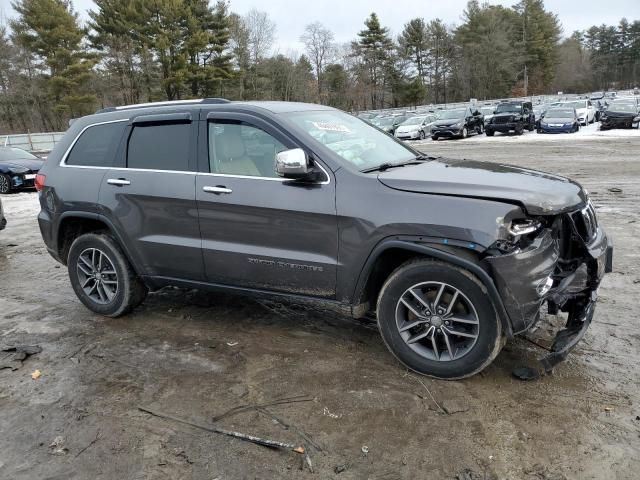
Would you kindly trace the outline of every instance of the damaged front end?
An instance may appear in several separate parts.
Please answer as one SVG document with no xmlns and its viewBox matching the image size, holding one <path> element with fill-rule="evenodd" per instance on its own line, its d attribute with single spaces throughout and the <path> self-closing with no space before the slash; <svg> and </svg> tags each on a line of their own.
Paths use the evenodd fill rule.
<svg viewBox="0 0 640 480">
<path fill-rule="evenodd" d="M 549 354 L 539 360 L 545 372 L 551 371 L 556 364 L 563 360 L 584 335 L 593 317 L 599 284 L 605 273 L 612 272 L 612 245 L 604 230 L 598 226 L 594 206 L 589 202 L 582 208 L 572 212 L 511 220 L 504 230 L 503 238 L 494 243 L 486 252 L 485 260 L 491 267 L 495 281 L 512 324 L 514 333 L 521 333 L 531 328 L 539 319 L 541 306 L 546 302 L 549 313 L 567 312 L 569 316 L 565 328 L 557 333 Z"/>
</svg>

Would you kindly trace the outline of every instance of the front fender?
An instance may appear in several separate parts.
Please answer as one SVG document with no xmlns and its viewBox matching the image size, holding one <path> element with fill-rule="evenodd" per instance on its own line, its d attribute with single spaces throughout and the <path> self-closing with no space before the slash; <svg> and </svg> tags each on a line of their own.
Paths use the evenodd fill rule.
<svg viewBox="0 0 640 480">
<path fill-rule="evenodd" d="M 502 324 L 503 330 L 508 337 L 513 337 L 512 325 L 494 281 L 490 275 L 479 265 L 470 259 L 437 248 L 432 244 L 428 244 L 396 238 L 384 240 L 375 247 L 368 258 L 357 280 L 353 297 L 355 302 L 362 297 L 368 279 L 376 262 L 385 251 L 391 249 L 398 249 L 412 252 L 447 262 L 465 269 L 472 273 L 480 280 L 487 290 L 490 299 Z"/>
</svg>

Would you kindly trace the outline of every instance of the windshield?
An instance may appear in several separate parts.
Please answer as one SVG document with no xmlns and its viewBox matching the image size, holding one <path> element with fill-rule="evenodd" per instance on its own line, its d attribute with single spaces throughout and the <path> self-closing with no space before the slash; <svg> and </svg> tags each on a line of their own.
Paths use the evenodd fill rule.
<svg viewBox="0 0 640 480">
<path fill-rule="evenodd" d="M 574 117 L 574 111 L 570 109 L 552 109 L 546 112 L 546 118 L 552 118 L 573 119 Z"/>
<path fill-rule="evenodd" d="M 494 111 L 494 107 L 483 107 L 482 106 L 481 111 L 484 115 L 492 115 Z"/>
<path fill-rule="evenodd" d="M 608 110 L 612 111 L 621 112 L 635 112 L 638 110 L 637 109 L 634 104 L 630 103 L 611 103 L 608 108 Z"/>
<path fill-rule="evenodd" d="M 37 159 L 39 158 L 24 150 L 18 148 L 6 147 L 0 147 L 0 161 L 8 161 L 22 159 Z"/>
<path fill-rule="evenodd" d="M 439 118 L 443 120 L 456 119 L 460 119 L 464 118 L 466 114 L 466 110 L 464 109 L 460 109 L 456 110 L 444 110 L 440 112 L 439 117 Z"/>
<path fill-rule="evenodd" d="M 573 102 L 570 102 L 565 105 L 572 107 L 576 109 L 580 109 L 587 108 L 586 101 L 577 101 Z"/>
<path fill-rule="evenodd" d="M 520 104 L 499 104 L 496 109 L 496 113 L 501 113 L 512 112 L 519 113 L 522 109 L 522 105 Z"/>
<path fill-rule="evenodd" d="M 383 117 L 381 118 L 375 120 L 378 120 L 374 123 L 378 126 L 389 126 L 394 124 L 397 118 L 393 117 Z"/>
<path fill-rule="evenodd" d="M 416 154 L 411 150 L 388 135 L 372 127 L 365 122 L 346 113 L 335 110 L 310 111 L 282 114 L 316 141 L 322 144 L 351 164 L 359 170 L 373 168 L 385 163 L 397 164 L 416 159 Z"/>
<path fill-rule="evenodd" d="M 419 125 L 425 120 L 425 116 L 414 116 L 416 117 L 411 117 L 402 123 L 401 125 Z"/>
</svg>

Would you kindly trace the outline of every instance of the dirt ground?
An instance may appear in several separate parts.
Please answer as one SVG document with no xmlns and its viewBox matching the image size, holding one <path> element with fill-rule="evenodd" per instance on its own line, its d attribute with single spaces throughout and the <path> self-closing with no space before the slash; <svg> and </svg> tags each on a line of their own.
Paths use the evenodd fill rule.
<svg viewBox="0 0 640 480">
<path fill-rule="evenodd" d="M 538 480 L 583 479 L 637 479 L 640 468 L 640 338 L 637 307 L 640 290 L 640 137 L 526 141 L 526 136 L 516 142 L 508 139 L 421 142 L 420 149 L 440 155 L 506 162 L 572 176 L 589 188 L 601 220 L 615 240 L 614 271 L 604 280 L 593 326 L 574 354 L 551 375 L 530 384 L 511 378 L 512 367 L 531 362 L 545 352 L 522 338 L 509 343 L 486 372 L 464 381 L 448 382 L 415 376 L 401 367 L 386 350 L 376 330 L 321 310 L 217 294 L 169 289 L 150 295 L 145 304 L 125 319 L 106 319 L 89 313 L 74 296 L 64 269 L 45 252 L 36 224 L 37 200 L 35 192 L 2 196 L 10 225 L 0 235 L 0 346 L 37 343 L 43 351 L 26 359 L 18 370 L 0 369 L 0 479 L 275 479 L 298 478 L 380 479 L 515 479 Z M 272 449 L 158 418 L 138 410 L 140 406 L 203 424 L 306 446 L 313 472 L 299 453 Z M 214 423 L 212 419 L 234 407 L 269 403 L 293 396 L 297 402 L 240 411 Z M 37 368 L 43 375 L 35 381 L 30 375 Z M 548 327 L 543 322 L 538 333 L 545 334 Z"/>
</svg>

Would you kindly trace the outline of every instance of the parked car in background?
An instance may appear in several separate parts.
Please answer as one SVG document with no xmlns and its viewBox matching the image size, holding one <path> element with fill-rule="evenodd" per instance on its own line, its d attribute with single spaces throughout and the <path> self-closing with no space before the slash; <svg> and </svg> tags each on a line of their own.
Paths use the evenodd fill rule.
<svg viewBox="0 0 640 480">
<path fill-rule="evenodd" d="M 484 106 L 480 108 L 480 112 L 482 113 L 484 118 L 483 122 L 486 130 L 486 126 L 490 121 L 493 116 L 494 116 L 495 106 Z"/>
<path fill-rule="evenodd" d="M 601 225 L 587 193 L 578 183 L 559 176 L 490 162 L 428 157 L 351 115 L 323 105 L 279 102 L 231 102 L 210 99 L 114 108 L 76 120 L 53 151 L 37 178 L 40 206 L 38 224 L 49 254 L 67 267 L 70 283 L 79 300 L 92 312 L 109 317 L 123 316 L 144 301 L 148 291 L 171 285 L 324 304 L 357 318 L 374 318 L 385 343 L 396 358 L 413 371 L 450 380 L 474 375 L 490 365 L 506 341 L 535 327 L 542 307 L 568 313 L 567 325 L 559 328 L 550 353 L 540 360 L 548 372 L 582 339 L 593 317 L 600 281 L 612 268 L 613 247 Z M 466 109 L 447 111 L 449 119 L 477 130 L 483 119 Z"/>
<path fill-rule="evenodd" d="M 399 125 L 398 126 L 395 131 L 395 136 L 400 139 L 407 140 L 424 139 L 431 134 L 431 128 L 433 124 L 437 119 L 437 115 L 432 114 L 420 115 L 409 118 Z"/>
<path fill-rule="evenodd" d="M 36 156 L 26 151 L 19 148 L 9 147 L 0 147 L 0 194 L 7 194 L 15 190 L 26 188 L 34 188 L 34 183 L 36 175 L 44 163 L 44 161 Z"/>
<path fill-rule="evenodd" d="M 576 111 L 577 116 L 579 122 L 583 125 L 594 123 L 596 119 L 596 110 L 591 101 L 589 100 L 574 100 L 576 101 L 566 102 L 564 105 L 568 107 L 573 107 Z"/>
<path fill-rule="evenodd" d="M 533 111 L 534 117 L 535 127 L 538 128 L 540 119 L 541 117 L 544 113 L 549 107 L 549 105 L 545 104 L 540 104 L 533 107 Z"/>
<path fill-rule="evenodd" d="M 553 107 L 546 111 L 539 122 L 537 133 L 573 133 L 579 131 L 580 123 L 575 108 L 568 106 L 563 106 L 559 107 Z"/>
<path fill-rule="evenodd" d="M 1 198 L 0 201 L 0 230 L 6 229 L 5 228 L 7 223 L 4 213 Z"/>
<path fill-rule="evenodd" d="M 513 130 L 517 135 L 521 135 L 525 129 L 532 131 L 535 129 L 535 117 L 531 102 L 523 101 L 511 101 L 507 102 L 503 102 L 497 105 L 492 119 L 486 126 L 486 136 L 492 136 L 497 132 L 508 133 Z"/>
<path fill-rule="evenodd" d="M 614 128 L 638 128 L 640 120 L 639 108 L 637 102 L 626 100 L 615 100 L 610 102 L 606 110 L 602 112 L 600 119 L 600 130 L 606 130 Z"/>
<path fill-rule="evenodd" d="M 376 117 L 369 121 L 385 132 L 393 135 L 397 127 L 410 116 L 403 114 L 401 115 L 392 115 L 388 116 Z"/>
<path fill-rule="evenodd" d="M 484 117 L 480 111 L 469 107 L 462 107 L 449 110 L 440 110 L 438 113 L 438 119 L 433 124 L 431 128 L 431 139 L 436 140 L 443 138 L 465 138 L 470 134 L 474 133 L 481 134 L 484 130 Z"/>
</svg>

